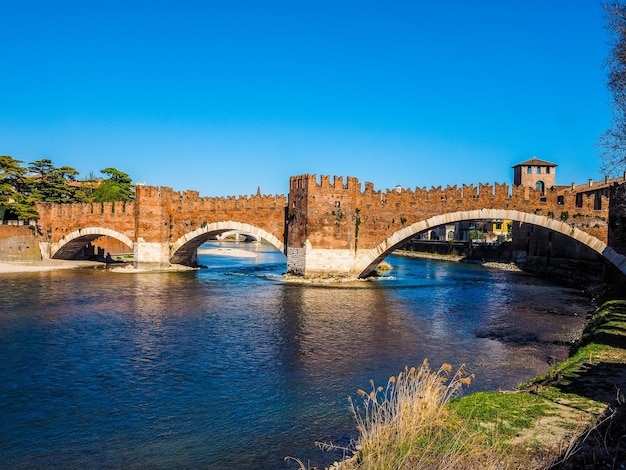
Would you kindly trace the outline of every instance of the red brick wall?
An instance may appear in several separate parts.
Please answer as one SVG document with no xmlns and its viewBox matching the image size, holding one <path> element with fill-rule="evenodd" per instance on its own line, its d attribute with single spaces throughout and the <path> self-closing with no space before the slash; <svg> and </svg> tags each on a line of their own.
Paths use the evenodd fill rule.
<svg viewBox="0 0 626 470">
<path fill-rule="evenodd" d="M 372 183 L 366 183 L 363 190 L 357 178 L 348 177 L 345 184 L 342 177 L 335 177 L 331 183 L 329 176 L 322 176 L 318 183 L 316 175 L 303 175 L 290 178 L 289 211 L 294 214 L 289 225 L 289 246 L 302 248 L 307 238 L 313 248 L 354 249 L 367 249 L 375 247 L 397 231 L 412 224 L 440 214 L 480 209 L 510 209 L 560 219 L 567 216 L 567 223 L 589 233 L 606 242 L 608 210 L 594 211 L 592 198 L 584 198 L 583 207 L 575 207 L 576 194 L 572 192 L 559 193 L 563 196 L 563 203 L 559 205 L 556 192 L 549 192 L 542 198 L 539 190 L 527 187 L 510 187 L 505 184 L 483 184 L 458 187 L 417 188 L 399 191 L 394 190 L 376 191 Z"/>
<path fill-rule="evenodd" d="M 136 201 L 125 203 L 84 204 L 38 204 L 37 209 L 40 214 L 39 225 L 47 241 L 56 242 L 68 234 L 80 228 L 95 227 L 109 228 L 125 235 L 132 240 L 141 237 L 148 242 L 173 242 L 185 234 L 200 228 L 203 224 L 224 221 L 232 221 L 250 224 L 274 234 L 279 240 L 283 240 L 286 197 L 261 195 L 219 198 L 200 197 L 197 191 L 174 192 L 171 188 L 146 186 L 136 186 Z"/>
<path fill-rule="evenodd" d="M 38 224 L 42 233 L 43 241 L 56 242 L 68 234 L 78 229 L 83 229 L 89 227 L 100 227 L 109 228 L 123 234 L 132 239 L 135 237 L 135 202 L 125 203 L 116 203 L 76 204 L 61 204 L 41 203 L 36 205 L 40 216 Z"/>
<path fill-rule="evenodd" d="M 38 240 L 33 227 L 25 226 L 17 226 L 0 224 L 0 260 L 11 261 L 21 261 L 40 260 L 41 257 Z"/>
</svg>

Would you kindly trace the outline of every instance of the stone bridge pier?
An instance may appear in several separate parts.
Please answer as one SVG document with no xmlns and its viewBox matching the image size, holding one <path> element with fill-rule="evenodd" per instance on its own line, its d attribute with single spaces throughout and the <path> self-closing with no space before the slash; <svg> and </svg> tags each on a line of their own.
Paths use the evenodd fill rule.
<svg viewBox="0 0 626 470">
<path fill-rule="evenodd" d="M 144 267 L 147 269 L 158 269 L 170 266 L 170 254 L 169 243 L 151 242 L 146 242 L 143 238 L 139 237 L 133 244 L 133 251 L 135 267 Z M 187 260 L 187 264 L 191 266 L 197 263 L 197 257 Z"/>
</svg>

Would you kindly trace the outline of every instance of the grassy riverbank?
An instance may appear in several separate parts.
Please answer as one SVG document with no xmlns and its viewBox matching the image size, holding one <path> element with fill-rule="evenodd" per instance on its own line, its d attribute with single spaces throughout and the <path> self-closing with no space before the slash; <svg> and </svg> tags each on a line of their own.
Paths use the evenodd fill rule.
<svg viewBox="0 0 626 470">
<path fill-rule="evenodd" d="M 359 392 L 362 397 L 361 411 L 354 412 L 362 435 L 355 445 L 356 456 L 333 467 L 346 470 L 359 469 L 467 468 L 520 469 L 577 468 L 623 468 L 626 463 L 626 417 L 624 399 L 626 388 L 626 301 L 609 301 L 597 310 L 570 359 L 556 365 L 544 376 L 536 378 L 512 391 L 474 393 L 452 401 L 447 401 L 470 377 L 464 377 L 461 370 L 447 379 L 448 366 L 433 372 L 423 366 L 413 375 L 413 380 L 401 381 L 409 371 L 391 378 L 386 388 L 372 386 L 372 392 Z M 425 387 L 414 387 L 417 381 Z"/>
<path fill-rule="evenodd" d="M 471 394 L 450 404 L 470 426 L 482 432 L 506 468 L 619 468 L 626 460 L 625 445 L 624 394 L 626 390 L 626 301 L 612 301 L 606 303 L 596 312 L 570 359 L 556 365 L 545 375 L 534 379 L 510 392 L 487 392 Z"/>
</svg>

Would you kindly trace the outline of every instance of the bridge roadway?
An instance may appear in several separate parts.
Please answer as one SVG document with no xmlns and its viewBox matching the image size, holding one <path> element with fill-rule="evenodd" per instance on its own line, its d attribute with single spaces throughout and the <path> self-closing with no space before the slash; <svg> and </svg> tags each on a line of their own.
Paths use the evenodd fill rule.
<svg viewBox="0 0 626 470">
<path fill-rule="evenodd" d="M 326 276 L 367 277 L 383 259 L 409 238 L 439 225 L 469 220 L 509 219 L 520 223 L 537 225 L 571 238 L 595 251 L 626 274 L 626 258 L 609 245 L 609 199 L 603 196 L 599 209 L 594 209 L 594 201 L 586 197 L 577 205 L 575 192 L 570 190 L 551 191 L 543 196 L 538 189 L 502 184 L 423 189 L 375 190 L 372 183 L 366 182 L 364 190 L 357 178 L 328 177 L 307 174 L 290 177 L 289 195 L 263 195 L 218 197 L 201 197 L 197 191 L 176 192 L 169 188 L 138 185 L 133 202 L 85 204 L 38 204 L 41 253 L 45 258 L 72 259 L 85 245 L 101 236 L 109 236 L 126 244 L 133 251 L 135 264 L 157 269 L 179 264 L 194 266 L 197 262 L 197 248 L 209 239 L 226 232 L 246 233 L 268 242 L 287 255 L 287 273 L 303 276 Z"/>
</svg>

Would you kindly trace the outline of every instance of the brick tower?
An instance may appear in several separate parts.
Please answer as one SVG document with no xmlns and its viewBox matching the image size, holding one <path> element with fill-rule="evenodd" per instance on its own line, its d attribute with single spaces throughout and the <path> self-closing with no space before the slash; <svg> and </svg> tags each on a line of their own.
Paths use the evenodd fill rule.
<svg viewBox="0 0 626 470">
<path fill-rule="evenodd" d="M 514 170 L 514 186 L 525 186 L 534 187 L 539 188 L 543 196 L 546 191 L 555 186 L 556 168 L 557 164 L 537 159 L 535 156 L 531 159 L 518 164 L 512 167 Z"/>
</svg>

